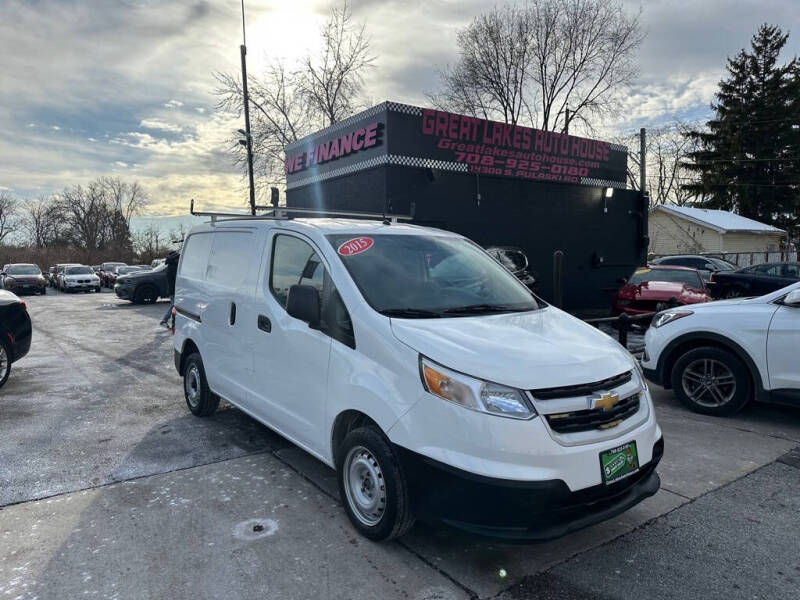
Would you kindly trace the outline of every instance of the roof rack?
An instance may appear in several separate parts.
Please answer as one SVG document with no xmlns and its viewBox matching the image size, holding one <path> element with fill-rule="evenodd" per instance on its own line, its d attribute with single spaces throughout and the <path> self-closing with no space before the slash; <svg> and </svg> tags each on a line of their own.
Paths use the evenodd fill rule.
<svg viewBox="0 0 800 600">
<path fill-rule="evenodd" d="M 328 217 L 344 217 L 368 219 L 381 219 L 385 224 L 396 223 L 401 220 L 408 221 L 414 219 L 413 215 L 403 215 L 387 213 L 376 213 L 356 211 L 349 211 L 314 208 L 262 206 L 255 206 L 256 210 L 268 211 L 267 213 L 254 215 L 250 214 L 194 211 L 194 199 L 190 201 L 190 214 L 194 216 L 209 217 L 213 223 L 219 218 L 234 219 L 288 220 L 292 218 L 292 214 L 323 218 Z"/>
</svg>

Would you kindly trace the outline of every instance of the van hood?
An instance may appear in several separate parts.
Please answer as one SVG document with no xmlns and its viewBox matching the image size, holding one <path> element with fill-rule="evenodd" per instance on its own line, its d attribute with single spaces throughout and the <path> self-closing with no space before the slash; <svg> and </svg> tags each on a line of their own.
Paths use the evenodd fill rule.
<svg viewBox="0 0 800 600">
<path fill-rule="evenodd" d="M 634 369 L 633 357 L 610 337 L 578 319 L 552 307 L 530 312 L 456 318 L 412 319 L 391 318 L 392 331 L 397 339 L 427 357 L 451 369 L 487 380 L 521 389 L 535 389 L 596 382 Z"/>
</svg>

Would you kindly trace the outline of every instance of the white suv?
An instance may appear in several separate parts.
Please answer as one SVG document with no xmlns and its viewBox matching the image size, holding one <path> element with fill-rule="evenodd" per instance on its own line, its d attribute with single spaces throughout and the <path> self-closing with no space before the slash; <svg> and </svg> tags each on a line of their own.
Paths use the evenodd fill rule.
<svg viewBox="0 0 800 600">
<path fill-rule="evenodd" d="M 731 414 L 742 408 L 752 396 L 758 400 L 800 405 L 800 369 L 797 362 L 797 352 L 800 347 L 800 284 L 793 285 L 757 298 L 721 301 L 668 310 L 657 314 L 645 337 L 646 348 L 642 364 L 646 376 L 653 382 L 674 390 L 677 397 L 697 412 L 719 415 Z"/>
<path fill-rule="evenodd" d="M 634 359 L 609 336 L 541 301 L 479 246 L 454 233 L 396 223 L 356 220 L 247 218 L 219 220 L 194 228 L 185 240 L 176 282 L 175 367 L 183 377 L 186 402 L 194 415 L 210 416 L 222 397 L 336 469 L 343 506 L 356 529 L 371 539 L 383 540 L 402 535 L 418 517 L 438 518 L 470 531 L 508 538 L 549 539 L 614 516 L 656 492 L 660 484 L 655 468 L 664 450 L 648 389 Z"/>
</svg>

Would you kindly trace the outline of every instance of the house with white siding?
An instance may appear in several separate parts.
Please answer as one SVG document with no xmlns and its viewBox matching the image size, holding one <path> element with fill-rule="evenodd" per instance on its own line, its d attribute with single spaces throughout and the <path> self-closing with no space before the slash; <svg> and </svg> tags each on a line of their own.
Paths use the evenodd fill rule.
<svg viewBox="0 0 800 600">
<path fill-rule="evenodd" d="M 674 254 L 717 253 L 773 252 L 781 250 L 781 242 L 787 235 L 784 230 L 726 211 L 671 205 L 657 205 L 649 211 L 649 253 L 656 256 Z"/>
</svg>

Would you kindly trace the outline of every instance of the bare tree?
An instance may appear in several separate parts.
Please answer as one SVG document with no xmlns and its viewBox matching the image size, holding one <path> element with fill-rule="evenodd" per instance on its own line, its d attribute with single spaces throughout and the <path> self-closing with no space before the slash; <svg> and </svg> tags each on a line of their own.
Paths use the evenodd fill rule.
<svg viewBox="0 0 800 600">
<path fill-rule="evenodd" d="M 254 169 L 259 190 L 284 183 L 284 147 L 320 128 L 330 125 L 352 114 L 361 104 L 364 71 L 375 62 L 369 51 L 369 39 L 365 27 L 354 22 L 349 3 L 345 0 L 342 4 L 335 6 L 321 31 L 321 47 L 318 53 L 308 54 L 295 65 L 287 65 L 283 60 L 273 59 L 261 76 L 248 75 L 248 88 L 251 106 L 251 130 L 253 137 Z M 219 109 L 241 113 L 243 109 L 241 77 L 217 72 Z M 235 165 L 244 168 L 246 164 L 246 155 L 237 138 L 231 140 Z"/>
<path fill-rule="evenodd" d="M 28 244 L 38 249 L 44 248 L 58 242 L 61 236 L 62 220 L 57 204 L 57 198 L 42 195 L 37 198 L 26 200 L 23 205 L 23 214 L 21 218 L 21 227 L 26 236 Z"/>
<path fill-rule="evenodd" d="M 170 230 L 168 236 L 171 243 L 176 246 L 183 243 L 187 233 L 188 233 L 187 228 L 183 223 L 179 223 L 177 227 Z"/>
<path fill-rule="evenodd" d="M 549 130 L 566 130 L 568 109 L 570 123 L 578 122 L 590 130 L 594 120 L 616 111 L 623 91 L 637 73 L 634 55 L 643 38 L 638 14 L 631 16 L 626 13 L 620 0 L 530 0 L 521 9 L 510 5 L 494 9 L 478 17 L 459 34 L 457 39 L 460 55 L 457 63 L 441 72 L 440 91 L 431 96 L 443 108 L 465 112 L 474 116 L 496 118 L 509 123 L 521 123 Z"/>
<path fill-rule="evenodd" d="M 340 6 L 334 6 L 330 16 L 321 30 L 322 47 L 318 55 L 310 54 L 304 58 L 299 76 L 299 90 L 308 100 L 312 110 L 322 116 L 322 127 L 328 126 L 351 114 L 358 108 L 363 88 L 363 72 L 374 63 L 375 57 L 371 56 L 369 48 L 370 41 L 364 24 L 358 25 L 353 22 L 352 12 L 348 1 L 344 0 Z"/>
<path fill-rule="evenodd" d="M 432 99 L 440 107 L 489 119 L 499 118 L 505 122 L 515 124 L 519 121 L 524 109 L 529 109 L 525 102 L 526 90 L 531 83 L 532 54 L 534 46 L 531 16 L 530 10 L 512 5 L 505 5 L 478 16 L 469 26 L 458 32 L 457 41 L 461 56 L 458 63 L 439 72 L 443 87 Z"/>
<path fill-rule="evenodd" d="M 8 192 L 3 189 L 0 193 L 0 245 L 4 240 L 14 229 L 14 223 L 18 205 L 18 201 Z"/>
<path fill-rule="evenodd" d="M 63 216 L 67 237 L 72 244 L 91 251 L 99 249 L 105 243 L 105 227 L 107 219 L 107 212 L 104 200 L 102 186 L 95 180 L 86 186 L 78 185 L 65 188 L 58 200 L 59 210 Z"/>
<path fill-rule="evenodd" d="M 307 99 L 300 91 L 296 74 L 289 71 L 285 63 L 280 60 L 273 60 L 260 78 L 248 77 L 248 89 L 251 106 L 251 130 L 253 138 L 254 170 L 256 176 L 256 186 L 260 190 L 283 181 L 284 147 L 312 132 L 318 121 L 310 117 L 312 113 Z M 216 77 L 219 83 L 217 93 L 220 97 L 218 108 L 226 110 L 235 110 L 240 114 L 243 109 L 241 78 L 234 75 L 217 73 Z M 245 170 L 247 163 L 246 153 L 237 138 L 230 141 L 235 165 Z"/>
<path fill-rule="evenodd" d="M 672 125 L 647 129 L 646 134 L 646 186 L 652 204 L 675 204 L 681 206 L 693 201 L 694 194 L 684 189 L 683 184 L 695 177 L 684 165 L 694 147 L 693 142 L 684 134 L 697 126 L 679 122 Z M 640 143 L 638 133 L 627 137 L 618 138 L 619 143 L 626 145 L 630 150 L 628 157 L 628 170 L 627 174 L 629 186 L 637 191 L 640 187 L 640 157 L 639 153 Z"/>
<path fill-rule="evenodd" d="M 170 250 L 159 229 L 154 224 L 147 227 L 138 231 L 133 235 L 134 247 L 140 261 L 144 264 L 149 264 L 157 258 L 164 258 Z"/>
<path fill-rule="evenodd" d="M 119 212 L 124 219 L 127 225 L 130 225 L 130 219 L 141 212 L 147 204 L 148 199 L 141 185 L 137 182 L 130 183 L 122 181 L 119 177 L 100 177 L 99 182 L 108 198 L 108 201 L 113 211 Z"/>
<path fill-rule="evenodd" d="M 146 201 L 145 195 L 139 183 L 130 184 L 116 179 L 102 177 L 83 186 L 78 185 L 65 188 L 55 203 L 56 209 L 61 217 L 64 234 L 67 242 L 91 252 L 111 248 L 120 256 L 129 256 L 133 250 L 129 223 L 131 217 L 140 212 Z"/>
</svg>

